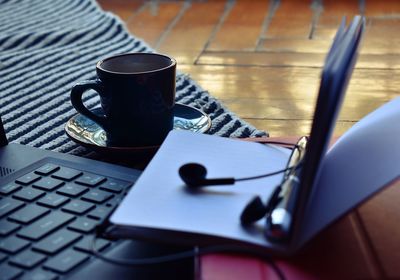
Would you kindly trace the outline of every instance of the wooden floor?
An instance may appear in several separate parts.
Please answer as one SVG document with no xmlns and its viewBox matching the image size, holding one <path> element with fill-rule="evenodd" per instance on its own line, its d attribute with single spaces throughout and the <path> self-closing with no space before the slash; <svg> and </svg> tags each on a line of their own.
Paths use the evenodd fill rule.
<svg viewBox="0 0 400 280">
<path fill-rule="evenodd" d="M 136 36 L 142 38 L 157 51 L 176 57 L 180 71 L 190 74 L 200 85 L 239 116 L 260 129 L 268 131 L 271 136 L 303 135 L 309 133 L 319 82 L 321 66 L 339 22 L 344 15 L 350 19 L 354 14 L 364 14 L 367 19 L 366 35 L 361 50 L 361 54 L 350 84 L 334 134 L 341 134 L 368 113 L 399 94 L 400 90 L 400 0 L 350 0 L 346 1 L 332 0 L 303 1 L 299 0 L 285 1 L 274 0 L 266 1 L 245 0 L 207 1 L 167 1 L 99 0 L 100 5 L 105 9 L 117 14 L 125 23 L 130 32 Z"/>
</svg>

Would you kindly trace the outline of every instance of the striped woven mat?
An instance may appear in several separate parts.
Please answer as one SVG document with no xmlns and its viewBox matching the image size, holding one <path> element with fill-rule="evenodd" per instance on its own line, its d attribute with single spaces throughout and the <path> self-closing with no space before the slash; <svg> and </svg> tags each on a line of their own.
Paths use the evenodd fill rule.
<svg viewBox="0 0 400 280">
<path fill-rule="evenodd" d="M 95 1 L 87 0 L 42 0 L 38 1 L 24 0 L 0 0 L 0 95 L 1 101 L 0 112 L 10 141 L 65 153 L 84 155 L 90 151 L 69 140 L 64 131 L 64 125 L 76 112 L 70 102 L 70 89 L 76 82 L 96 78 L 95 65 L 98 60 L 114 54 L 129 52 L 149 52 L 153 51 L 146 43 L 129 34 L 121 21 L 116 16 L 102 11 Z M 264 136 L 265 132 L 260 131 L 237 117 L 192 80 L 189 76 L 179 73 L 177 77 L 177 86 L 176 101 L 185 104 L 193 106 L 209 114 L 212 120 L 212 126 L 208 133 L 228 137 Z M 99 105 L 99 97 L 93 92 L 89 92 L 85 97 L 85 102 L 90 109 Z"/>
</svg>

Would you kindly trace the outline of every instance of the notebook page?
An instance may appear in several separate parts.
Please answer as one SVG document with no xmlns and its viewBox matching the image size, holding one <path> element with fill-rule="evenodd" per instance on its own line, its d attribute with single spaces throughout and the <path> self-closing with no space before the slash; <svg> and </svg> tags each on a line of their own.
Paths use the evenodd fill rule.
<svg viewBox="0 0 400 280">
<path fill-rule="evenodd" d="M 267 145 L 184 131 L 171 131 L 157 153 L 129 193 L 111 217 L 111 222 L 120 226 L 153 228 L 165 229 L 211 235 L 258 244 L 264 246 L 269 246 L 263 234 L 265 219 L 250 232 L 242 227 L 240 223 L 240 215 L 245 206 L 255 195 L 260 195 L 265 202 L 274 189 L 282 180 L 282 174 L 256 180 L 238 182 L 230 186 L 215 186 L 194 193 L 188 190 L 178 174 L 179 167 L 188 162 L 195 162 L 203 164 L 208 170 L 207 178 L 224 177 L 243 177 L 259 175 L 285 168 L 291 150 L 271 145 Z"/>
<path fill-rule="evenodd" d="M 322 162 L 321 174 L 315 188 L 315 192 L 311 198 L 305 215 L 304 226 L 300 239 L 303 244 L 323 228 L 349 211 L 400 176 L 400 168 L 398 163 L 400 159 L 400 96 L 379 108 L 362 119 L 344 134 L 329 151 Z"/>
</svg>

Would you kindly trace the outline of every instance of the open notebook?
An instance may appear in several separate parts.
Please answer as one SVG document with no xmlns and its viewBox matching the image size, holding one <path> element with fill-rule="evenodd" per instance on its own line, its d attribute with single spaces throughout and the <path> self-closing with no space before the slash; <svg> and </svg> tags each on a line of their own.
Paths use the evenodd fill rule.
<svg viewBox="0 0 400 280">
<path fill-rule="evenodd" d="M 194 192 L 189 190 L 178 174 L 178 169 L 184 164 L 190 162 L 198 162 L 206 166 L 209 172 L 208 177 L 242 177 L 259 175 L 284 168 L 288 159 L 290 151 L 279 147 L 181 131 L 172 131 L 143 173 L 126 197 L 109 219 L 116 226 L 113 232 L 116 236 L 148 238 L 161 241 L 194 245 L 217 244 L 232 244 L 256 250 L 281 254 L 291 254 L 322 229 L 399 176 L 399 168 L 392 164 L 400 158 L 399 143 L 400 129 L 397 124 L 400 120 L 400 98 L 394 100 L 363 119 L 351 129 L 327 153 L 327 149 L 339 109 L 356 60 L 357 52 L 364 28 L 364 18 L 356 16 L 347 28 L 343 21 L 336 35 L 332 46 L 326 59 L 322 74 L 320 88 L 311 132 L 300 177 L 300 192 L 296 205 L 290 238 L 284 242 L 275 242 L 266 238 L 264 233 L 265 219 L 251 226 L 243 227 L 239 218 L 244 207 L 254 195 L 259 195 L 266 202 L 282 179 L 282 174 L 257 180 L 238 182 L 228 187 L 217 186 Z"/>
</svg>

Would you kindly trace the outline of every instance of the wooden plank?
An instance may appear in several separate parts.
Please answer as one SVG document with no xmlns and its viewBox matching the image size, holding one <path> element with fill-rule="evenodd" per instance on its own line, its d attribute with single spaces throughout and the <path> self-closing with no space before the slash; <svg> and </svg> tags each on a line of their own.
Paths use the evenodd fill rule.
<svg viewBox="0 0 400 280">
<path fill-rule="evenodd" d="M 214 29 L 218 22 L 220 17 L 223 12 L 225 5 L 225 1 L 214 1 L 210 2 L 193 2 L 174 27 L 170 30 L 168 34 L 159 46 L 158 51 L 171 55 L 178 61 L 178 64 L 193 64 L 206 45 Z"/>
<path fill-rule="evenodd" d="M 313 100 L 316 96 L 319 86 L 321 68 L 267 67 L 215 66 L 198 66 L 182 65 L 178 68 L 192 77 L 215 97 L 220 98 L 231 99 L 235 98 L 262 99 L 268 100 L 275 99 L 281 99 L 300 100 L 302 99 Z M 356 69 L 353 74 L 346 95 L 345 102 L 357 103 L 358 99 L 364 102 L 370 101 L 370 103 L 387 101 L 399 95 L 400 79 L 395 79 L 388 81 L 388 77 L 396 77 L 400 75 L 400 70 L 388 70 Z"/>
<path fill-rule="evenodd" d="M 323 6 L 323 11 L 321 17 L 331 16 L 334 15 L 342 17 L 342 16 L 346 16 L 347 18 L 351 18 L 355 15 L 361 13 L 360 1 L 356 0 L 336 1 L 338 0 L 325 0 L 321 2 Z"/>
<path fill-rule="evenodd" d="M 97 0 L 97 1 L 103 10 L 112 12 L 113 13 L 120 17 L 125 22 L 144 4 L 144 0 L 143 1 L 137 0 L 112 0 L 114 1 L 106 0 Z"/>
<path fill-rule="evenodd" d="M 155 47 L 164 32 L 165 32 L 169 25 L 179 13 L 183 6 L 183 2 L 153 2 L 148 1 L 142 9 L 127 21 L 127 26 L 130 32 L 135 36 L 141 38 L 149 44 L 150 46 Z"/>
<path fill-rule="evenodd" d="M 264 100 L 267 102 L 270 100 L 300 100 L 304 99 L 313 100 L 318 89 L 320 69 L 314 68 L 289 68 L 235 67 L 213 66 L 199 66 L 193 67 L 181 65 L 180 70 L 189 74 L 205 89 L 209 91 L 211 95 L 221 100 L 254 100 L 254 102 L 259 102 L 256 100 Z"/>
<path fill-rule="evenodd" d="M 387 101 L 399 95 L 400 80 L 396 79 L 392 79 L 389 77 L 396 77 L 400 75 L 400 70 L 383 69 L 385 70 L 375 69 L 355 69 L 350 82 L 347 96 L 356 99 L 363 98 L 372 102 L 376 99 L 387 100 Z"/>
<path fill-rule="evenodd" d="M 322 3 L 322 8 L 320 16 L 315 28 L 314 32 L 312 37 L 316 39 L 321 38 L 333 38 L 334 34 L 335 34 L 338 27 L 343 16 L 346 16 L 349 21 L 354 15 L 361 14 L 361 8 L 358 0 L 353 0 L 347 1 L 325 0 Z"/>
<path fill-rule="evenodd" d="M 282 66 L 305 67 L 322 67 L 325 58 L 325 54 L 315 53 L 303 53 L 281 52 L 238 52 L 233 51 L 231 52 L 204 52 L 198 60 L 197 64 L 202 65 L 230 65 L 253 66 L 276 66 L 280 67 Z"/>
<path fill-rule="evenodd" d="M 268 132 L 271 137 L 283 137 L 289 135 L 309 135 L 311 128 L 312 120 L 298 120 L 276 119 L 250 119 L 244 118 L 245 121 L 251 124 L 261 130 Z M 342 135 L 346 131 L 355 124 L 355 122 L 343 121 L 337 121 L 333 134 L 333 136 L 338 136 Z"/>
<path fill-rule="evenodd" d="M 394 36 L 394 34 L 397 34 L 400 29 L 400 18 L 390 19 L 374 19 L 369 20 L 364 40 L 363 41 L 363 45 L 361 50 L 361 54 L 380 54 L 384 58 L 387 56 L 393 56 L 393 54 L 400 54 L 400 50 L 398 47 L 400 43 L 400 39 L 398 36 Z"/>
<path fill-rule="evenodd" d="M 291 67 L 321 67 L 323 66 L 326 54 L 322 53 L 283 52 L 204 52 L 198 60 L 197 65 L 226 65 L 255 66 Z M 370 54 L 366 53 L 359 56 L 356 68 L 377 69 L 400 69 L 400 57 L 397 53 L 391 54 Z M 364 45 L 361 45 L 361 53 L 363 49 Z"/>
<path fill-rule="evenodd" d="M 311 120 L 313 117 L 315 105 L 315 101 L 312 99 L 301 99 L 291 100 L 287 98 L 283 99 L 275 99 L 271 100 L 261 99 L 255 100 L 251 98 L 243 98 L 227 99 L 223 98 L 221 99 L 228 108 L 239 115 L 240 117 L 244 118 L 281 119 L 286 119 L 290 120 L 295 119 L 306 119 Z M 372 102 L 369 100 L 360 100 L 356 102 L 345 102 L 341 108 L 341 112 L 338 117 L 338 120 L 347 121 L 355 121 L 359 120 L 386 102 L 386 100 L 381 100 L 381 102 Z"/>
<path fill-rule="evenodd" d="M 207 50 L 217 51 L 226 50 L 253 50 L 256 48 L 262 28 L 263 21 L 267 14 L 269 5 L 267 1 L 253 1 L 239 0 L 234 3 L 232 7 L 227 6 L 227 9 L 231 9 L 225 20 L 220 27 L 220 28 L 213 38 L 212 38 Z"/>
<path fill-rule="evenodd" d="M 242 118 L 247 122 L 251 124 L 257 128 L 264 131 L 268 132 L 270 137 L 281 137 L 291 135 L 309 135 L 311 127 L 311 120 L 292 120 L 270 119 L 262 119 L 258 118 L 256 119 L 252 119 Z"/>
<path fill-rule="evenodd" d="M 389 0 L 381 1 L 373 0 L 369 0 L 365 2 L 365 15 L 368 17 L 382 17 L 386 18 L 397 17 L 400 12 L 400 1 L 396 0 Z"/>
<path fill-rule="evenodd" d="M 367 42 L 361 46 L 359 58 L 356 67 L 361 68 L 371 69 L 371 70 L 375 69 L 379 70 L 380 69 L 400 69 L 400 57 L 397 50 L 394 51 L 394 53 L 381 53 L 375 54 L 370 52 L 375 52 L 376 48 L 369 48 Z M 393 45 L 389 48 L 393 49 Z"/>
<path fill-rule="evenodd" d="M 340 25 L 342 19 L 342 15 L 337 15 L 335 14 L 331 15 L 324 13 L 323 12 L 317 23 L 313 31 L 312 38 L 316 40 L 327 39 L 333 39 L 336 32 Z"/>
<path fill-rule="evenodd" d="M 288 39 L 274 38 L 267 38 L 262 41 L 262 44 L 259 50 L 266 51 L 286 53 L 288 52 L 303 53 L 322 54 L 326 55 L 331 45 L 332 40 L 322 39 L 310 39 L 306 38 L 300 39 L 286 38 Z"/>
<path fill-rule="evenodd" d="M 303 0 L 299 1 L 281 1 L 278 6 L 274 15 L 268 27 L 267 31 L 265 35 L 266 38 L 300 38 L 307 39 L 309 36 L 312 28 L 313 12 L 311 5 L 311 1 L 307 0 Z"/>
<path fill-rule="evenodd" d="M 219 99 L 231 110 L 257 127 L 274 133 L 273 136 L 296 135 L 302 135 L 309 132 L 319 85 L 320 69 L 316 68 L 294 68 L 284 67 L 278 68 L 258 67 L 190 66 L 181 66 L 180 70 L 189 74 L 205 89 L 209 91 L 211 95 Z M 339 124 L 335 132 L 336 135 L 343 134 L 353 123 L 380 106 L 398 95 L 398 88 L 400 88 L 400 81 L 387 82 L 387 76 L 396 76 L 400 74 L 400 70 L 384 70 L 356 69 L 353 75 L 343 103 L 343 109 L 339 116 Z"/>
<path fill-rule="evenodd" d="M 308 18 L 300 17 L 295 19 L 294 21 L 292 17 L 278 18 L 273 18 L 269 27 L 266 33 L 266 38 L 301 38 L 305 39 L 309 38 L 311 32 L 312 26 L 312 14 Z"/>
</svg>

